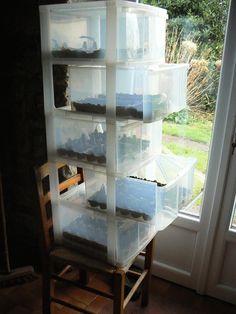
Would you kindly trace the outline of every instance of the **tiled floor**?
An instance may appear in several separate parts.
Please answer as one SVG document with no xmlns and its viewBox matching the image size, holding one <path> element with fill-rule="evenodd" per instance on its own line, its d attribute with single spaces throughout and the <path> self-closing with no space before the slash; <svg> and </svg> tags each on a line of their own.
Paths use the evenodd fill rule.
<svg viewBox="0 0 236 314">
<path fill-rule="evenodd" d="M 140 307 L 140 300 L 129 303 L 125 311 L 126 314 L 213 314 L 236 314 L 236 306 L 208 297 L 198 295 L 193 291 L 152 276 L 150 291 L 150 299 L 148 307 L 144 309 Z M 0 289 L 0 314 L 42 314 L 41 305 L 41 279 L 38 274 L 36 279 L 22 285 L 14 286 Z M 56 287 L 57 296 L 61 296 L 65 300 L 72 300 L 74 304 L 80 306 L 96 313 L 104 314 L 108 314 L 112 313 L 112 302 L 99 296 L 70 287 L 61 284 Z M 78 312 L 71 310 L 60 305 L 55 305 L 55 314 L 78 314 Z M 91 284 L 99 285 L 97 276 L 91 277 Z M 105 287 L 105 283 L 101 284 Z"/>
</svg>

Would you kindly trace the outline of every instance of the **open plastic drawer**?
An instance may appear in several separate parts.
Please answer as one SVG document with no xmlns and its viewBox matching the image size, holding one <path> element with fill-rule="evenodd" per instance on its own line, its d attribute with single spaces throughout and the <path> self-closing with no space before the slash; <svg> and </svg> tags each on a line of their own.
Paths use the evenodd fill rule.
<svg viewBox="0 0 236 314">
<path fill-rule="evenodd" d="M 156 159 L 135 173 L 138 178 L 144 178 L 153 182 L 153 181 L 157 183 L 156 191 L 157 229 L 161 230 L 165 228 L 177 217 L 178 212 L 190 203 L 192 197 L 194 177 L 194 170 L 196 162 L 195 158 L 170 155 L 166 155 L 162 154 Z M 159 186 L 160 182 L 164 186 Z"/>
<path fill-rule="evenodd" d="M 151 124 L 144 124 L 134 121 L 122 121 L 118 122 L 114 125 L 115 131 L 113 140 L 114 151 L 108 150 L 107 145 L 106 122 L 105 118 L 97 118 L 87 115 L 81 115 L 65 112 L 60 112 L 53 119 L 55 131 L 55 156 L 70 160 L 76 160 L 81 167 L 91 169 L 90 165 L 99 166 L 99 170 L 102 166 L 105 172 L 106 168 L 107 158 L 113 158 L 115 155 L 115 172 L 125 175 L 125 173 L 137 168 L 144 164 L 159 153 L 161 149 L 162 129 L 162 120 Z"/>
<path fill-rule="evenodd" d="M 187 74 L 189 66 L 188 64 L 162 64 L 158 66 L 161 74 L 160 77 L 160 85 L 159 87 L 162 93 L 167 96 L 168 102 L 168 115 L 174 112 L 178 112 L 181 110 L 186 108 L 187 100 Z"/>
<path fill-rule="evenodd" d="M 163 229 L 176 218 L 179 211 L 190 202 L 192 194 L 193 183 L 194 167 L 196 160 L 192 158 L 187 158 L 165 155 L 160 155 L 157 159 L 143 167 L 132 176 L 120 178 L 116 178 L 116 209 L 117 215 L 156 225 L 157 230 Z M 87 170 L 84 171 L 85 180 L 87 205 L 92 209 L 106 212 L 107 196 L 107 178 L 105 174 Z"/>
<path fill-rule="evenodd" d="M 116 61 L 123 61 L 141 59 L 154 59 L 164 63 L 165 53 L 165 34 L 167 14 L 165 9 L 157 8 L 152 6 L 124 1 L 93 1 L 89 2 L 82 2 L 70 4 L 63 4 L 40 6 L 41 20 L 45 22 L 42 25 L 42 39 L 45 43 L 44 33 L 50 35 L 47 40 L 50 44 L 48 48 L 54 58 L 99 59 L 106 59 Z M 117 25 L 117 31 L 114 26 Z"/>
<path fill-rule="evenodd" d="M 114 106 L 117 118 L 140 120 L 146 122 L 152 122 L 162 119 L 170 113 L 179 111 L 186 107 L 187 79 L 187 74 L 188 64 L 164 64 L 146 67 L 136 64 L 135 67 L 131 66 L 118 66 L 113 69 L 116 77 L 116 84 L 114 93 L 116 94 L 116 102 Z M 112 81 L 107 72 L 105 66 L 67 66 L 67 72 L 68 84 L 67 93 L 67 101 L 61 109 L 87 113 L 90 114 L 105 114 L 107 101 L 106 80 Z M 54 65 L 55 106 L 58 107 L 57 98 L 62 99 L 64 90 L 61 89 L 61 85 L 57 84 L 57 80 L 61 81 L 61 77 L 57 77 L 56 73 L 62 73 L 64 65 Z"/>
<path fill-rule="evenodd" d="M 127 219 L 123 219 L 119 217 L 115 217 L 109 221 L 112 227 L 108 229 L 108 225 L 107 216 L 98 212 L 90 211 L 89 209 L 83 208 L 72 209 L 63 205 L 60 205 L 54 208 L 54 213 L 56 224 L 54 229 L 56 242 L 80 251 L 99 259 L 104 260 L 109 260 L 109 250 L 112 250 L 115 256 L 114 264 L 122 267 L 128 264 L 147 244 L 155 234 L 155 230 L 154 226 Z M 109 240 L 113 238 L 116 244 L 112 249 L 109 245 Z"/>
</svg>

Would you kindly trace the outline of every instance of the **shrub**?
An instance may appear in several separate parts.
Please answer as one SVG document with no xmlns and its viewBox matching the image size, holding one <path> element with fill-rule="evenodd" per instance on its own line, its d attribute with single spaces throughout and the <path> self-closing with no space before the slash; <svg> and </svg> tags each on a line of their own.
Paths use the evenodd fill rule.
<svg viewBox="0 0 236 314">
<path fill-rule="evenodd" d="M 219 62 L 216 64 L 210 60 L 211 53 L 211 49 L 207 48 L 207 46 L 203 45 L 188 38 L 188 40 L 183 40 L 182 30 L 176 29 L 168 29 L 167 33 L 166 58 L 166 63 L 188 63 L 189 65 L 187 88 L 187 100 L 188 106 L 197 108 L 200 110 L 205 110 L 210 111 L 214 110 L 216 97 L 216 93 L 219 75 Z"/>
<path fill-rule="evenodd" d="M 172 113 L 165 118 L 165 121 L 169 121 L 173 122 L 177 124 L 188 124 L 189 122 L 189 118 L 188 111 L 185 109 L 181 110 L 180 112 L 176 112 Z"/>
<path fill-rule="evenodd" d="M 229 4 L 229 0 L 200 0 L 196 1 L 188 0 L 144 0 L 144 3 L 146 3 L 165 8 L 168 10 L 170 20 L 175 19 L 174 23 L 178 24 L 180 28 L 188 30 L 191 28 L 195 28 L 195 40 L 199 40 L 203 43 L 210 45 L 214 49 L 213 53 L 215 57 L 215 60 L 221 58 L 222 52 L 225 29 Z"/>
<path fill-rule="evenodd" d="M 169 15 L 166 40 L 166 62 L 180 63 L 185 62 L 190 64 L 190 68 L 188 74 L 188 105 L 202 110 L 214 112 L 215 107 L 216 97 L 217 93 L 222 54 L 225 29 L 229 0 L 201 0 L 197 1 L 187 0 L 146 0 L 143 2 L 168 9 L 167 10 Z"/>
</svg>

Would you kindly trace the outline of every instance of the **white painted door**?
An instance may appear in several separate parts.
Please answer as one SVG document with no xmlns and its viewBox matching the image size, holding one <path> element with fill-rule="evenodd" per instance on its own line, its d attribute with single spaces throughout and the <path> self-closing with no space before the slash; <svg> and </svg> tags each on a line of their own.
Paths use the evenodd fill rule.
<svg viewBox="0 0 236 314">
<path fill-rule="evenodd" d="M 158 233 L 156 237 L 156 248 L 153 266 L 153 273 L 158 276 L 194 289 L 199 293 L 212 295 L 230 302 L 236 303 L 235 291 L 236 287 L 236 230 L 232 223 L 231 216 L 233 209 L 233 201 L 235 196 L 236 158 L 236 150 L 232 156 L 232 137 L 234 132 L 236 112 L 236 84 L 235 69 L 236 39 L 235 35 L 236 23 L 236 1 L 231 1 L 229 12 L 221 73 L 214 124 L 213 134 L 204 189 L 201 214 L 197 216 L 181 212 L 175 222 L 166 229 Z"/>
<path fill-rule="evenodd" d="M 209 273 L 206 292 L 210 295 L 232 303 L 236 303 L 236 226 L 236 153 L 235 150 L 229 164 L 227 180 L 225 186 L 224 195 L 221 207 L 221 211 L 218 218 L 217 225 L 217 230 L 213 247 L 212 255 L 210 261 L 208 273 Z M 236 85 L 235 87 L 235 93 L 236 91 Z"/>
</svg>

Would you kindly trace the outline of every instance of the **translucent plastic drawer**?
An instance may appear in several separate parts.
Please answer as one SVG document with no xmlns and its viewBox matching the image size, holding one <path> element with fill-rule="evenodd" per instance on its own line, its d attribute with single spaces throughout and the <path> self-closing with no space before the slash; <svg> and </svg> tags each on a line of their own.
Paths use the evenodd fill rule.
<svg viewBox="0 0 236 314">
<path fill-rule="evenodd" d="M 49 31 L 49 52 L 51 52 L 53 57 L 59 58 L 98 59 L 114 59 L 121 61 L 140 59 L 157 59 L 164 62 L 165 54 L 165 34 L 167 14 L 165 9 L 157 8 L 152 6 L 124 1 L 97 1 L 95 2 L 81 2 L 72 4 L 68 4 L 41 6 L 41 20 L 46 19 L 42 26 L 46 35 Z M 44 31 L 41 36 L 44 37 Z"/>
<path fill-rule="evenodd" d="M 115 217 L 108 222 L 106 215 L 83 208 L 72 209 L 63 205 L 54 206 L 54 215 L 56 223 L 54 230 L 56 242 L 97 258 L 103 260 L 109 260 L 112 264 L 123 267 L 128 264 L 147 244 L 155 234 L 155 230 L 154 226 L 145 224 L 141 222 L 134 221 L 127 219 L 123 219 L 119 217 Z M 116 244 L 115 246 L 111 246 L 111 238 Z M 109 257 L 112 255 L 115 256 L 113 260 Z M 110 225 L 108 229 L 108 224 Z"/>
<path fill-rule="evenodd" d="M 188 64 L 164 64 L 145 67 L 141 65 L 135 65 L 135 67 L 127 66 L 123 67 L 119 66 L 115 67 L 114 71 L 116 79 L 116 84 L 114 92 L 116 95 L 115 103 L 116 116 L 119 118 L 140 120 L 146 122 L 151 122 L 161 120 L 170 113 L 178 111 L 186 107 L 187 77 Z M 72 66 L 67 66 L 67 73 L 68 87 L 66 91 L 67 97 L 67 106 L 62 107 L 61 109 L 87 113 L 92 114 L 105 114 L 107 101 L 106 80 L 111 81 L 110 73 L 106 71 L 106 67 L 90 66 L 82 66 L 78 67 Z M 56 73 L 61 73 L 65 66 L 61 65 L 54 66 L 55 105 L 57 107 L 64 91 L 58 81 L 61 82 L 61 77 Z"/>
<path fill-rule="evenodd" d="M 161 76 L 159 81 L 160 83 L 159 88 L 163 94 L 167 95 L 168 101 L 168 113 L 178 112 L 186 107 L 187 99 L 187 76 L 189 65 L 187 64 L 161 64 L 159 67 L 159 71 L 161 72 Z"/>
<path fill-rule="evenodd" d="M 138 180 L 128 177 L 121 178 L 116 178 L 116 189 L 115 193 L 116 203 L 116 214 L 124 218 L 128 218 L 155 224 L 156 212 L 156 185 L 151 182 Z M 85 181 L 87 206 L 95 210 L 106 212 L 107 208 L 107 179 L 106 175 L 102 173 L 86 170 L 84 172 Z"/>
<path fill-rule="evenodd" d="M 196 162 L 196 158 L 188 158 L 180 156 L 170 155 L 163 155 L 158 156 L 158 158 L 147 165 L 139 169 L 135 175 L 138 178 L 145 179 L 156 183 L 156 187 L 157 195 L 156 193 L 157 227 L 158 230 L 162 230 L 176 218 L 179 211 L 189 204 L 192 197 L 194 177 L 194 170 Z"/>
<path fill-rule="evenodd" d="M 133 219 L 156 225 L 157 230 L 162 230 L 176 218 L 179 210 L 188 204 L 191 199 L 192 194 L 194 167 L 196 160 L 191 158 L 187 158 L 165 155 L 160 155 L 157 159 L 143 167 L 132 176 L 120 178 L 116 178 L 116 214 L 124 218 Z M 95 210 L 106 212 L 107 208 L 107 178 L 105 174 L 86 170 L 84 173 L 85 177 L 86 197 L 87 206 Z"/>
<path fill-rule="evenodd" d="M 134 121 L 126 121 L 118 122 L 112 127 L 115 135 L 111 139 L 114 146 L 114 151 L 109 150 L 107 146 L 107 140 L 106 123 L 104 118 L 97 119 L 86 115 L 79 115 L 65 112 L 65 114 L 59 115 L 54 117 L 53 122 L 55 130 L 55 141 L 56 155 L 63 158 L 77 161 L 81 163 L 83 168 L 89 165 L 101 166 L 105 168 L 107 159 L 112 159 L 115 155 L 115 172 L 123 174 L 139 167 L 158 154 L 161 149 L 162 127 L 162 120 L 151 124 L 144 124 Z"/>
</svg>

